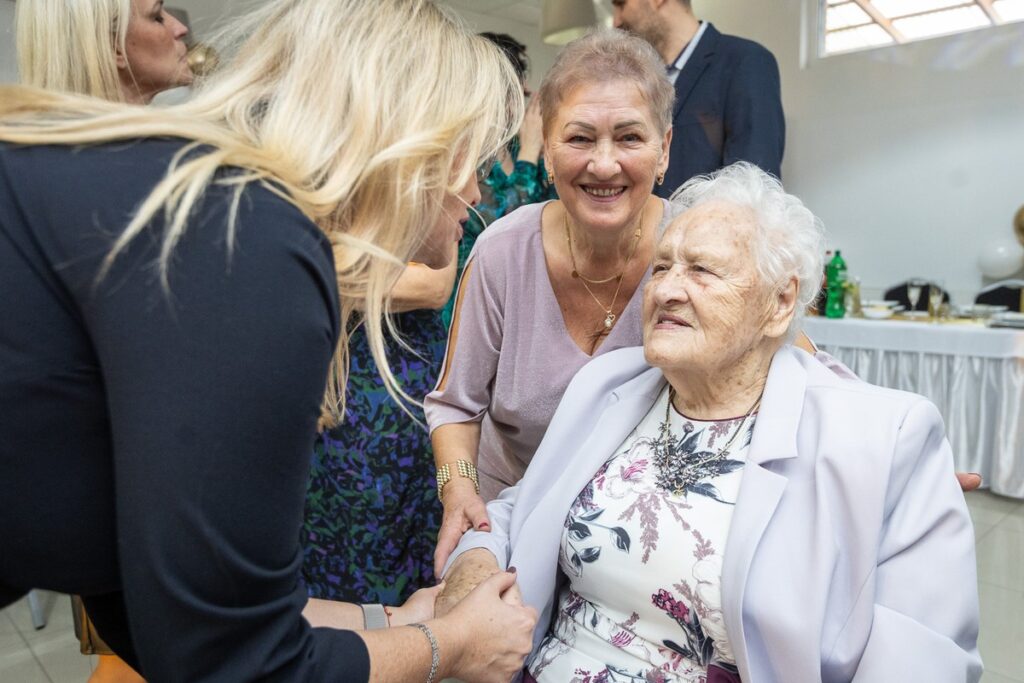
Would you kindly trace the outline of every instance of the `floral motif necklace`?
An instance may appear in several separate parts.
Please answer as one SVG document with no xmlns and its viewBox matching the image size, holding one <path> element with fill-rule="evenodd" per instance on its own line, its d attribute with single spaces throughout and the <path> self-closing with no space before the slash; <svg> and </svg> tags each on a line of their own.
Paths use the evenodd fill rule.
<svg viewBox="0 0 1024 683">
<path fill-rule="evenodd" d="M 670 425 L 670 418 L 675 392 L 670 386 L 664 422 L 662 423 L 653 461 L 657 471 L 656 481 L 659 488 L 676 496 L 685 496 L 690 491 L 709 496 L 723 502 L 714 487 L 704 482 L 704 480 L 742 468 L 743 462 L 728 460 L 729 448 L 738 435 L 743 431 L 748 419 L 752 416 L 760 403 L 763 391 L 757 398 L 735 428 L 723 447 L 716 452 L 708 451 L 697 453 L 688 452 L 685 442 L 682 448 L 677 447 L 673 440 Z"/>
</svg>

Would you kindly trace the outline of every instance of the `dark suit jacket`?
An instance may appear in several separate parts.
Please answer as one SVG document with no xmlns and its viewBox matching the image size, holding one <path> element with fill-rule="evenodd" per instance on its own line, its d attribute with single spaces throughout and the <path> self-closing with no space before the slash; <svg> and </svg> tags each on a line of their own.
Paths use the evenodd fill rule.
<svg viewBox="0 0 1024 683">
<path fill-rule="evenodd" d="M 709 173 L 737 161 L 748 161 L 779 177 L 784 147 L 785 127 L 781 99 L 779 70 L 774 56 L 764 47 L 752 41 L 722 34 L 710 23 L 676 81 L 676 92 L 670 160 L 664 184 L 656 188 L 657 195 L 668 197 L 678 186 L 695 175 Z"/>
</svg>

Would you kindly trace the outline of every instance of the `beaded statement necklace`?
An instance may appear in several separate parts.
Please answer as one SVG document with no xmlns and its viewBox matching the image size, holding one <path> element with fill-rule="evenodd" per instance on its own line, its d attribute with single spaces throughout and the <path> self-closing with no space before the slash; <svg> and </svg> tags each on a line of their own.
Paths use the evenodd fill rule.
<svg viewBox="0 0 1024 683">
<path fill-rule="evenodd" d="M 588 293 L 605 314 L 604 324 L 605 332 L 610 331 L 617 317 L 613 312 L 621 287 L 623 277 L 625 272 L 636 253 L 642 235 L 643 225 L 643 211 L 642 211 L 633 237 L 633 241 L 629 255 L 619 274 L 603 279 L 591 279 L 582 275 L 577 266 L 573 249 L 573 242 L 568 221 L 568 212 L 563 212 L 563 221 L 572 267 L 572 278 L 579 280 Z M 604 284 L 613 280 L 617 281 L 617 285 L 610 304 L 606 307 L 590 288 L 589 284 Z"/>
<path fill-rule="evenodd" d="M 711 452 L 702 453 L 692 458 L 680 457 L 673 445 L 670 423 L 670 415 L 675 394 L 674 390 L 670 386 L 665 416 L 653 461 L 657 470 L 656 479 L 659 488 L 676 496 L 685 495 L 688 489 L 695 487 L 701 481 L 720 473 L 718 465 L 728 458 L 730 447 L 760 403 L 763 392 L 758 397 L 740 421 L 725 444 L 717 453 Z"/>
</svg>

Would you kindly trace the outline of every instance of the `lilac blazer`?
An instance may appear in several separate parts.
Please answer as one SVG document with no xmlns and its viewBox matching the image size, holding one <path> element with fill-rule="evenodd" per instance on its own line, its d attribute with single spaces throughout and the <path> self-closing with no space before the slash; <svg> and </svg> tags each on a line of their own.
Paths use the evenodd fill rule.
<svg viewBox="0 0 1024 683">
<path fill-rule="evenodd" d="M 727 629 L 744 683 L 839 681 L 959 683 L 980 680 L 982 666 L 977 647 L 979 615 L 973 529 L 964 499 L 954 476 L 952 456 L 938 409 L 921 396 L 874 386 L 837 374 L 805 352 L 786 346 L 774 355 L 723 557 L 722 598 Z M 589 363 L 572 381 L 524 478 L 488 505 L 492 532 L 467 532 L 450 561 L 471 548 L 488 548 L 502 567 L 515 566 L 525 601 L 540 611 L 534 646 L 544 637 L 555 608 L 559 577 L 557 561 L 562 524 L 575 497 L 651 407 L 666 382 L 659 370 L 646 366 L 640 346 L 611 352 Z"/>
</svg>

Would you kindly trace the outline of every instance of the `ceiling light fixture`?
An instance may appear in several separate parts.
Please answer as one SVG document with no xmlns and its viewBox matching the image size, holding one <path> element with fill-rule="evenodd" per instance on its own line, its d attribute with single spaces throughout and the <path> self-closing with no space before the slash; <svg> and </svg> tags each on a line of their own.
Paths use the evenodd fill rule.
<svg viewBox="0 0 1024 683">
<path fill-rule="evenodd" d="M 553 45 L 564 45 L 583 35 L 590 29 L 597 25 L 597 19 L 593 0 L 544 0 L 541 24 L 541 34 L 543 42 Z"/>
</svg>

